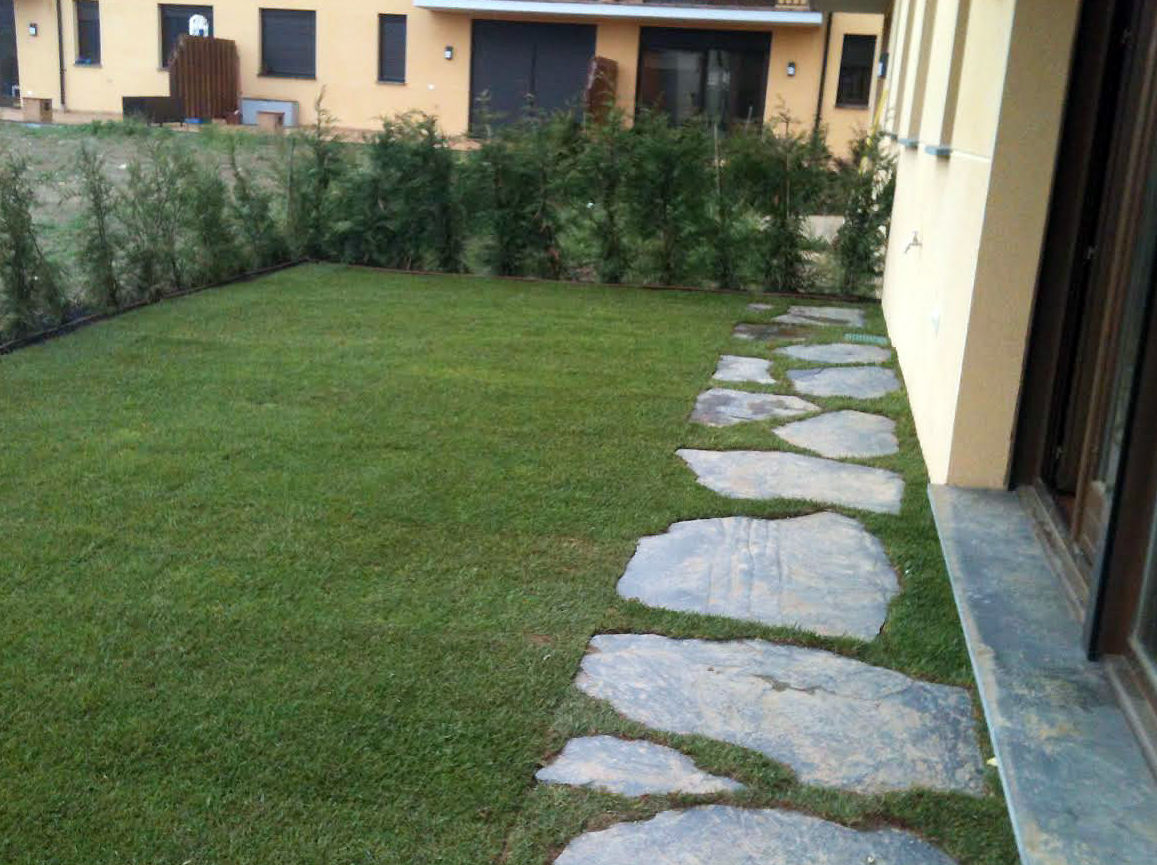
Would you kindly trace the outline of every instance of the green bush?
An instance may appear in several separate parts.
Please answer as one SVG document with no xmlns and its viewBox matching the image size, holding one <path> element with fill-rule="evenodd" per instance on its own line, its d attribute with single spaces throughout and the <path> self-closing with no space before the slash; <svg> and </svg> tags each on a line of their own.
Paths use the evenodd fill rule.
<svg viewBox="0 0 1157 865">
<path fill-rule="evenodd" d="M 853 145 L 851 162 L 858 167 L 848 182 L 844 222 L 836 236 L 834 246 L 839 272 L 839 291 L 850 294 L 874 294 L 877 279 L 882 273 L 887 243 L 887 233 L 895 191 L 895 160 L 882 149 L 881 135 L 877 133 L 863 135 Z"/>
<path fill-rule="evenodd" d="M 234 221 L 244 238 L 248 266 L 252 268 L 265 268 L 290 260 L 289 245 L 275 211 L 273 191 L 263 188 L 253 176 L 239 165 L 235 146 L 229 146 L 229 162 L 232 179 L 232 213 Z"/>
<path fill-rule="evenodd" d="M 78 188 L 77 193 L 81 201 L 76 268 L 85 280 L 83 296 L 98 309 L 114 309 L 124 304 L 123 291 L 118 268 L 118 251 L 124 243 L 117 222 L 115 190 L 108 177 L 104 160 L 86 144 L 82 144 L 77 158 Z"/>
<path fill-rule="evenodd" d="M 517 122 L 494 129 L 492 124 L 484 124 L 492 131 L 467 159 L 464 173 L 464 199 L 474 215 L 474 228 L 481 236 L 481 255 L 484 266 L 497 275 L 529 275 L 560 279 L 565 268 L 559 241 L 561 204 L 576 137 L 575 121 L 567 114 L 547 118 L 528 114 Z"/>
<path fill-rule="evenodd" d="M 217 283 L 239 274 L 246 269 L 246 256 L 238 239 L 241 232 L 233 217 L 233 203 L 229 188 L 216 169 L 202 166 L 187 157 L 178 176 L 180 199 L 184 220 L 182 232 L 190 284 L 195 286 Z"/>
<path fill-rule="evenodd" d="M 432 117 L 416 113 L 385 121 L 382 130 L 369 142 L 367 166 L 361 171 L 349 173 L 338 195 L 336 210 L 338 215 L 333 242 L 335 253 L 344 261 L 403 269 L 436 269 L 454 271 L 460 269 L 462 242 L 454 179 L 454 156 Z"/>
<path fill-rule="evenodd" d="M 295 255 L 316 258 L 327 258 L 331 253 L 331 226 L 336 216 L 335 191 L 348 169 L 343 145 L 336 134 L 334 117 L 323 106 L 324 88 L 315 103 L 316 120 L 313 125 L 290 137 L 287 161 L 288 234 Z"/>
<path fill-rule="evenodd" d="M 628 222 L 639 246 L 640 260 L 645 269 L 640 274 L 645 281 L 653 280 L 666 285 L 687 283 L 694 280 L 693 265 L 710 231 L 708 197 L 711 187 L 711 139 L 704 123 L 672 124 L 666 115 L 658 112 L 643 112 L 636 120 L 633 130 L 633 142 L 625 174 L 624 201 Z"/>
<path fill-rule="evenodd" d="M 62 319 L 65 309 L 65 298 L 60 282 L 58 268 L 46 258 L 40 246 L 32 216 L 32 208 L 35 198 L 26 162 L 12 155 L 5 155 L 0 163 L 0 332 L 18 336 L 58 322 Z"/>
<path fill-rule="evenodd" d="M 163 139 L 149 139 L 141 152 L 128 163 L 126 184 L 117 194 L 116 207 L 123 228 L 124 246 L 123 252 L 124 282 L 134 297 L 155 301 L 167 292 L 179 290 L 186 286 L 186 268 L 182 260 L 183 196 L 187 175 L 191 170 L 189 158 L 179 151 L 176 143 Z"/>
</svg>

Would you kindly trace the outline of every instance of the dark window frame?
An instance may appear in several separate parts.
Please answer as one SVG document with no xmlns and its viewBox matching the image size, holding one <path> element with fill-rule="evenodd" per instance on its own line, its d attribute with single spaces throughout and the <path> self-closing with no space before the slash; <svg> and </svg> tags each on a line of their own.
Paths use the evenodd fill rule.
<svg viewBox="0 0 1157 865">
<path fill-rule="evenodd" d="M 755 97 L 752 104 L 752 121 L 763 123 L 766 107 L 766 98 L 773 34 L 765 31 L 734 31 L 705 28 L 677 28 L 657 26 L 644 26 L 640 30 L 636 75 L 635 113 L 650 109 L 666 110 L 662 105 L 645 93 L 644 80 L 645 55 L 649 52 L 674 51 L 689 51 L 704 55 L 704 75 L 706 75 L 706 56 L 711 51 L 723 51 L 747 61 L 755 60 L 759 63 L 758 82 L 754 87 Z M 727 128 L 733 123 L 743 123 L 742 116 L 719 117 L 721 128 Z M 705 77 L 700 98 L 706 97 Z"/>
<path fill-rule="evenodd" d="M 83 66 L 99 66 L 101 62 L 101 44 L 99 0 L 74 0 L 74 10 L 76 18 L 76 51 L 75 64 Z"/>
<path fill-rule="evenodd" d="M 259 11 L 260 57 L 259 77 L 285 78 L 303 80 L 315 80 L 317 76 L 317 10 L 290 9 L 261 7 Z M 278 20 L 285 22 L 293 20 L 309 23 L 310 48 L 308 63 L 302 63 L 300 67 L 289 67 L 275 68 L 269 54 L 270 42 L 268 28 Z"/>
<path fill-rule="evenodd" d="M 407 14 L 386 14 L 378 14 L 378 34 L 379 38 L 378 63 L 378 83 L 404 84 L 406 80 L 406 60 L 408 33 Z M 400 30 L 400 52 L 395 45 L 393 51 L 387 51 L 387 25 L 393 25 L 395 37 Z M 388 74 L 387 63 L 395 70 L 395 74 Z M 400 66 L 400 75 L 396 74 L 396 69 Z"/>
<path fill-rule="evenodd" d="M 188 18 L 195 14 L 205 15 L 209 23 L 210 36 L 215 34 L 213 6 L 197 4 L 171 4 L 163 3 L 158 5 L 160 54 L 160 68 L 167 69 L 169 65 L 169 57 L 179 41 L 181 35 L 186 34 Z M 171 20 L 177 17 L 184 17 L 186 24 L 184 30 L 178 33 L 170 40 L 166 40 L 166 19 Z"/>
<path fill-rule="evenodd" d="M 870 107 L 872 84 L 875 77 L 875 57 L 877 45 L 877 36 L 870 34 L 845 34 L 842 45 L 835 104 L 837 108 L 863 109 Z"/>
</svg>

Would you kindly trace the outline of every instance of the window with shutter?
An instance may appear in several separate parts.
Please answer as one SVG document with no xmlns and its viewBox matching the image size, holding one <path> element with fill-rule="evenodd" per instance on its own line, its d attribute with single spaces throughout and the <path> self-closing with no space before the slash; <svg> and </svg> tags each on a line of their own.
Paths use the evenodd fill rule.
<svg viewBox="0 0 1157 865">
<path fill-rule="evenodd" d="M 384 82 L 405 83 L 406 36 L 406 16 L 397 14 L 380 14 L 379 19 L 379 65 L 378 80 Z"/>
<path fill-rule="evenodd" d="M 312 11 L 276 9 L 261 9 L 261 75 L 300 78 L 316 78 L 316 13 Z"/>
</svg>

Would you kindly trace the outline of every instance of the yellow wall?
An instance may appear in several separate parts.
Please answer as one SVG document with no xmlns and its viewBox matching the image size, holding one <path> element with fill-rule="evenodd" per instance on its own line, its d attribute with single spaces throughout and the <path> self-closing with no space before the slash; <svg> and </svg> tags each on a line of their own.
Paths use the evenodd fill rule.
<svg viewBox="0 0 1157 865">
<path fill-rule="evenodd" d="M 899 0 L 894 19 L 898 24 L 894 45 L 903 45 L 910 4 L 914 4 L 912 38 L 900 63 L 917 63 L 921 38 L 931 39 L 918 148 L 899 148 L 898 185 L 885 275 L 884 310 L 904 374 L 924 454 L 933 482 L 998 488 L 1006 483 L 1025 350 L 1061 121 L 1078 0 L 973 0 L 968 17 L 952 141 L 940 142 L 960 0 L 937 0 L 934 17 L 925 15 L 930 0 Z M 902 92 L 889 92 L 889 114 L 893 132 L 912 116 L 913 82 L 909 74 Z M 951 156 L 937 157 L 923 149 L 930 144 L 951 144 Z"/>
<path fill-rule="evenodd" d="M 468 121 L 471 16 L 432 12 L 414 7 L 409 0 L 344 0 L 339 9 L 319 7 L 316 0 L 277 0 L 276 8 L 317 9 L 317 81 L 258 76 L 260 52 L 259 0 L 213 3 L 215 35 L 238 42 L 242 95 L 250 97 L 297 100 L 305 123 L 313 118 L 312 105 L 325 83 L 325 105 L 344 127 L 374 129 L 381 117 L 414 108 L 436 115 L 449 134 L 464 133 Z M 160 68 L 158 4 L 149 0 L 100 0 L 102 66 L 75 66 L 75 12 L 71 0 L 63 0 L 67 106 L 74 111 L 118 112 L 124 95 L 160 95 L 168 93 L 168 74 Z M 785 107 L 805 130 L 814 121 L 822 61 L 824 27 L 814 26 L 773 28 L 765 117 L 772 120 Z M 19 0 L 17 7 L 20 72 L 25 95 L 59 96 L 54 0 Z M 835 15 L 823 120 L 831 125 L 833 148 L 841 153 L 855 126 L 868 126 L 872 111 L 847 111 L 834 108 L 835 87 L 844 32 L 880 34 L 883 16 Z M 640 23 L 615 19 L 598 23 L 597 52 L 619 62 L 618 104 L 628 113 L 634 108 Z M 377 15 L 381 13 L 407 14 L 407 83 L 377 83 Z M 35 39 L 27 35 L 27 23 L 36 20 L 41 32 Z M 796 62 L 797 76 L 787 77 L 787 62 Z M 453 45 L 454 60 L 444 60 L 443 49 Z"/>
<path fill-rule="evenodd" d="M 832 29 L 824 96 L 822 118 L 828 129 L 828 144 L 836 155 L 846 155 L 848 143 L 871 126 L 875 108 L 876 87 L 872 87 L 869 107 L 865 109 L 840 108 L 836 106 L 836 98 L 843 41 L 845 35 L 872 35 L 876 37 L 876 53 L 874 63 L 877 63 L 882 48 L 883 16 L 877 15 L 835 13 L 832 18 Z"/>
</svg>

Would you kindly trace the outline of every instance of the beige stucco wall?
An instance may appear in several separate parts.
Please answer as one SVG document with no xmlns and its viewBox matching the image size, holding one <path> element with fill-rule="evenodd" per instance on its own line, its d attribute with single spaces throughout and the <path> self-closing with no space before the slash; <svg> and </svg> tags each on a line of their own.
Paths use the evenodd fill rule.
<svg viewBox="0 0 1157 865">
<path fill-rule="evenodd" d="M 867 109 L 837 108 L 836 101 L 842 46 L 845 35 L 871 35 L 876 37 L 875 65 L 882 49 L 883 16 L 877 15 L 837 13 L 833 15 L 829 57 L 823 102 L 822 120 L 828 126 L 828 142 L 834 153 L 841 155 L 846 154 L 848 143 L 871 126 L 875 111 L 876 87 L 871 88 L 871 101 Z"/>
<path fill-rule="evenodd" d="M 277 8 L 317 9 L 317 81 L 258 76 L 260 52 L 259 0 L 234 0 L 213 5 L 215 35 L 238 42 L 242 92 L 244 96 L 297 100 L 306 123 L 313 118 L 312 104 L 325 84 L 325 106 L 347 128 L 375 128 L 382 116 L 415 108 L 436 115 L 451 135 L 466 131 L 469 103 L 471 18 L 467 15 L 432 12 L 414 7 L 410 0 L 344 0 L 340 7 L 320 8 L 315 0 L 278 0 Z M 102 66 L 75 66 L 75 12 L 71 0 L 64 0 L 64 47 L 67 105 L 72 111 L 117 112 L 123 95 L 160 95 L 168 92 L 168 74 L 160 68 L 158 4 L 147 0 L 100 0 Z M 824 27 L 811 25 L 773 28 L 765 115 L 770 120 L 784 107 L 807 129 L 814 120 L 822 64 Z M 24 94 L 51 97 L 58 103 L 59 84 L 54 0 L 18 0 L 18 57 Z M 872 111 L 844 111 L 833 108 L 837 72 L 843 32 L 879 33 L 883 16 L 835 15 L 824 120 L 833 127 L 832 144 L 841 153 L 853 127 L 868 125 Z M 619 63 L 618 102 L 625 111 L 634 110 L 640 22 L 614 20 L 598 22 L 596 51 Z M 407 14 L 407 83 L 377 83 L 377 15 L 381 13 Z M 40 23 L 40 36 L 28 37 L 27 24 Z M 787 76 L 787 62 L 797 63 L 797 75 Z M 443 59 L 444 47 L 454 47 L 453 60 Z"/>
<path fill-rule="evenodd" d="M 898 62 L 916 63 L 922 37 L 931 40 L 918 147 L 899 149 L 898 183 L 885 278 L 883 308 L 905 377 L 923 451 L 933 482 L 996 488 L 1006 484 L 1021 378 L 1062 113 L 1078 0 L 972 0 L 952 140 L 940 142 L 959 0 L 936 0 L 933 15 L 924 15 L 932 0 L 899 0 L 895 21 L 900 22 L 892 50 L 901 52 L 910 4 L 915 4 L 907 55 Z M 911 117 L 913 88 L 909 82 L 902 93 L 890 92 L 888 113 L 893 131 Z M 952 145 L 951 156 L 937 157 L 923 148 L 940 143 Z"/>
</svg>

